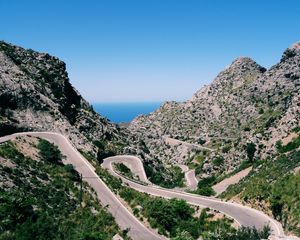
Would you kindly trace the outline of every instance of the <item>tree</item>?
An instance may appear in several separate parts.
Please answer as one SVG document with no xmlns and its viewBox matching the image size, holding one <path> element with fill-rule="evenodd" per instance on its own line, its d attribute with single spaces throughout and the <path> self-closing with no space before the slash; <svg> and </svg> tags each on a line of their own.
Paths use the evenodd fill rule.
<svg viewBox="0 0 300 240">
<path fill-rule="evenodd" d="M 256 151 L 256 146 L 252 141 L 251 143 L 247 143 L 246 150 L 249 161 L 252 162 Z"/>
</svg>

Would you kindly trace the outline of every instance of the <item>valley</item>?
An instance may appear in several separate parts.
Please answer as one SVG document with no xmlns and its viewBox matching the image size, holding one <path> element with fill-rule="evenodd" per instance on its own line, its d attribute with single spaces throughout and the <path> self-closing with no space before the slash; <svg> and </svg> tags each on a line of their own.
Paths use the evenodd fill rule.
<svg viewBox="0 0 300 240">
<path fill-rule="evenodd" d="M 295 43 L 284 52 L 280 61 L 267 70 L 249 58 L 243 57 L 235 60 L 215 78 L 210 85 L 205 86 L 195 93 L 192 99 L 181 103 L 167 102 L 150 114 L 139 116 L 127 125 L 114 124 L 94 111 L 92 107 L 71 84 L 64 62 L 46 53 L 39 53 L 0 41 L 0 140 L 1 182 L 0 201 L 4 204 L 0 212 L 0 239 L 17 239 L 26 232 L 29 240 L 34 232 L 38 232 L 42 238 L 48 229 L 42 222 L 58 221 L 51 232 L 51 239 L 96 239 L 225 239 L 297 239 L 300 235 L 300 186 L 299 182 L 300 148 L 299 132 L 300 126 L 300 43 Z M 47 196 L 45 204 L 38 195 Z M 54 210 L 57 203 L 59 212 Z"/>
</svg>

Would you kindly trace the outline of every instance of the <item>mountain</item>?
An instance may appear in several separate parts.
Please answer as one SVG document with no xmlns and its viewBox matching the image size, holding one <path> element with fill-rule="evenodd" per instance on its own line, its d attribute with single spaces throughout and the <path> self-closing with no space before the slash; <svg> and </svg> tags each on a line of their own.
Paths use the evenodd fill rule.
<svg viewBox="0 0 300 240">
<path fill-rule="evenodd" d="M 284 51 L 280 62 L 268 69 L 264 68 L 251 59 L 244 57 L 236 59 L 232 64 L 220 73 L 209 86 L 205 86 L 195 93 L 192 99 L 183 103 L 167 102 L 154 112 L 148 115 L 136 118 L 129 126 L 129 130 L 144 146 L 148 154 L 141 154 L 145 161 L 152 162 L 152 166 L 157 166 L 157 162 L 167 167 L 171 165 L 185 164 L 194 169 L 199 180 L 197 193 L 210 195 L 214 194 L 212 186 L 217 183 L 241 170 L 249 167 L 249 173 L 242 181 L 230 186 L 220 197 L 234 200 L 258 209 L 272 216 L 283 224 L 284 230 L 300 236 L 300 200 L 299 196 L 300 188 L 299 180 L 300 154 L 300 41 Z M 156 167 L 158 173 L 161 167 Z"/>
<path fill-rule="evenodd" d="M 243 57 L 237 59 L 228 67 L 219 74 L 210 85 L 205 86 L 195 93 L 192 99 L 182 103 L 168 102 L 149 115 L 136 118 L 129 126 L 129 130 L 137 136 L 149 150 L 148 159 L 161 159 L 167 164 L 182 163 L 186 164 L 193 163 L 200 167 L 203 175 L 213 172 L 228 172 L 232 171 L 249 158 L 246 145 L 251 144 L 255 147 L 254 158 L 265 158 L 272 155 L 275 150 L 275 143 L 280 140 L 293 135 L 292 129 L 298 126 L 300 117 L 299 113 L 300 65 L 300 54 L 299 49 L 300 43 L 296 43 L 285 51 L 280 62 L 267 70 L 249 58 Z M 222 164 L 214 164 L 214 160 L 221 158 Z M 206 151 L 201 151 L 202 147 L 206 147 Z"/>
<path fill-rule="evenodd" d="M 109 146 L 110 142 L 117 142 L 121 141 L 122 135 L 119 128 L 95 112 L 92 107 L 78 92 L 70 83 L 66 69 L 66 64 L 57 58 L 44 53 L 39 53 L 32 50 L 27 50 L 4 42 L 0 42 L 0 135 L 4 135 L 18 131 L 49 131 L 60 132 L 67 136 L 78 149 L 95 155 L 99 147 L 108 148 L 107 152 L 111 151 Z"/>
<path fill-rule="evenodd" d="M 81 153 L 96 166 L 106 157 L 123 153 L 137 155 L 142 159 L 146 173 L 150 181 L 164 187 L 183 187 L 183 173 L 178 165 L 183 164 L 194 170 L 199 181 L 198 189 L 193 192 L 203 195 L 214 195 L 212 186 L 245 168 L 251 167 L 247 176 L 240 182 L 231 186 L 219 196 L 241 202 L 266 212 L 281 222 L 286 231 L 300 236 L 300 201 L 299 197 L 300 135 L 300 42 L 293 45 L 284 52 L 280 61 L 268 70 L 249 58 L 242 57 L 235 60 L 215 78 L 211 84 L 202 88 L 188 101 L 182 103 L 167 102 L 154 112 L 148 115 L 138 117 L 126 127 L 113 124 L 95 112 L 90 104 L 71 85 L 64 62 L 55 57 L 46 54 L 24 49 L 4 42 L 0 42 L 0 136 L 22 131 L 44 131 L 59 132 L 66 136 Z M 18 194 L 23 193 L 30 186 L 38 187 L 44 183 L 50 183 L 46 190 L 53 191 L 50 185 L 59 183 L 49 181 L 57 177 L 54 172 L 61 173 L 62 181 L 74 187 L 69 190 L 77 194 L 78 180 L 72 178 L 73 171 L 68 167 L 37 164 L 33 161 L 42 161 L 41 156 L 35 159 L 39 154 L 37 139 L 23 140 L 21 150 L 15 149 L 19 142 L 1 145 L 0 153 L 1 189 L 4 198 L 0 200 L 10 207 L 11 198 L 24 201 L 23 194 L 20 199 Z M 44 207 L 40 199 L 31 192 L 31 203 L 17 218 L 34 210 L 34 206 Z M 13 229 L 14 234 L 23 234 L 22 229 L 15 229 L 12 224 L 6 227 Z M 74 203 L 71 196 L 63 196 L 70 206 Z M 53 220 L 41 215 L 40 222 Z M 115 227 L 107 238 L 119 232 Z M 63 189 L 58 189 L 57 195 L 64 195 Z M 50 176 L 49 180 L 43 175 L 42 170 Z M 44 209 L 50 212 L 53 207 L 49 205 L 50 209 Z M 77 214 L 72 220 L 78 221 Z M 54 214 L 53 218 L 62 217 Z M 26 141 L 32 141 L 29 146 Z M 77 209 L 82 210 L 78 204 Z M 87 209 L 86 214 L 91 214 Z"/>
</svg>

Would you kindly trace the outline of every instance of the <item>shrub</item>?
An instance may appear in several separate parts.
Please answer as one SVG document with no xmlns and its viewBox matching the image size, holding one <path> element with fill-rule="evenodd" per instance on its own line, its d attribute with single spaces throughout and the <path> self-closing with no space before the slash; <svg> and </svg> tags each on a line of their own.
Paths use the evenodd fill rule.
<svg viewBox="0 0 300 240">
<path fill-rule="evenodd" d="M 214 166 L 220 166 L 224 164 L 224 158 L 222 156 L 218 156 L 220 157 L 216 157 L 215 160 L 214 158 L 212 162 Z"/>
<path fill-rule="evenodd" d="M 195 193 L 200 194 L 198 195 L 208 196 L 212 196 L 216 194 L 214 190 L 213 190 L 211 186 L 207 186 L 197 189 Z"/>
<path fill-rule="evenodd" d="M 245 126 L 244 129 L 244 131 L 250 131 L 251 130 L 249 126 Z"/>
<path fill-rule="evenodd" d="M 215 194 L 214 190 L 212 189 L 212 185 L 215 184 L 216 178 L 215 176 L 209 176 L 209 177 L 201 179 L 198 183 L 198 188 L 194 193 L 201 195 L 207 196 L 211 196 Z"/>
<path fill-rule="evenodd" d="M 51 143 L 46 140 L 42 139 L 41 139 L 38 144 L 37 147 L 39 151 L 41 157 L 43 161 L 49 162 L 55 164 L 62 164 L 62 155 L 58 147 Z"/>
<path fill-rule="evenodd" d="M 198 139 L 198 144 L 202 145 L 206 143 L 206 140 L 204 139 L 200 139 L 202 138 Z"/>
<path fill-rule="evenodd" d="M 299 131 L 300 133 L 300 126 L 298 126 L 294 128 L 293 127 L 292 132 L 298 133 Z"/>
<path fill-rule="evenodd" d="M 263 114 L 264 112 L 263 108 L 260 108 L 258 112 L 259 114 Z"/>
<path fill-rule="evenodd" d="M 147 176 L 149 180 L 153 183 L 163 187 L 169 188 L 173 188 L 177 186 L 183 186 L 184 173 L 181 170 L 178 166 L 173 166 L 169 168 L 165 168 L 161 167 L 157 169 L 152 168 L 149 164 L 144 164 L 144 168 Z M 162 172 L 166 173 L 163 176 Z"/>
<path fill-rule="evenodd" d="M 133 175 L 131 171 L 125 164 L 121 163 L 116 163 L 114 164 L 116 168 L 121 174 L 130 178 L 133 178 Z"/>
<path fill-rule="evenodd" d="M 209 177 L 201 179 L 198 183 L 198 188 L 207 187 L 205 186 L 210 186 L 214 183 L 216 179 L 215 176 L 209 176 Z"/>
<path fill-rule="evenodd" d="M 247 143 L 246 148 L 247 155 L 250 162 L 252 162 L 256 151 L 256 146 L 252 141 L 251 143 Z"/>
<path fill-rule="evenodd" d="M 64 168 L 68 174 L 70 179 L 74 181 L 80 181 L 81 179 L 81 178 L 78 172 L 74 169 L 73 165 L 69 164 L 68 164 L 64 166 Z"/>
<path fill-rule="evenodd" d="M 277 141 L 276 143 L 276 147 L 278 151 L 278 152 L 283 153 L 284 153 L 297 149 L 300 145 L 300 136 L 297 137 L 297 138 L 290 142 L 286 145 L 282 145 L 282 141 Z"/>
<path fill-rule="evenodd" d="M 222 149 L 223 154 L 224 153 L 228 153 L 230 150 L 232 146 L 230 145 L 232 144 L 226 144 Z"/>
</svg>

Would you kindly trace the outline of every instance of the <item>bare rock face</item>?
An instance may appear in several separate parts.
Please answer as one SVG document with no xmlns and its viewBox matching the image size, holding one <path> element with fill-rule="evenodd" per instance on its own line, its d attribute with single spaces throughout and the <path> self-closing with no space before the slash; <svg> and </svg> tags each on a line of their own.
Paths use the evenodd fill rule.
<svg viewBox="0 0 300 240">
<path fill-rule="evenodd" d="M 219 74 L 210 85 L 204 87 L 197 91 L 191 100 L 182 103 L 170 102 L 166 103 L 154 112 L 146 116 L 141 116 L 132 121 L 129 127 L 130 132 L 136 135 L 139 141 L 143 141 L 149 153 L 143 156 L 147 160 L 160 159 L 166 163 L 196 163 L 201 167 L 204 173 L 230 171 L 241 164 L 241 162 L 248 159 L 246 148 L 247 143 L 253 142 L 256 147 L 255 158 L 264 158 L 276 154 L 275 143 L 289 134 L 295 126 L 299 126 L 300 116 L 300 95 L 300 41 L 284 52 L 280 62 L 267 70 L 249 58 L 243 57 L 237 59 L 228 67 Z M 181 146 L 166 143 L 166 138 L 199 145 L 208 148 L 201 151 L 193 149 L 186 150 Z M 216 164 L 216 159 L 223 158 L 224 164 Z"/>
<path fill-rule="evenodd" d="M 32 50 L 28 50 L 2 42 L 0 42 L 0 135 L 8 134 L 17 131 L 50 131 L 59 132 L 69 137 L 76 147 L 85 151 L 90 151 L 95 152 L 95 148 L 91 142 L 97 140 L 119 138 L 119 130 L 116 126 L 94 112 L 92 108 L 73 87 L 70 82 L 66 70 L 65 63 L 56 58 L 44 53 L 39 53 Z"/>
</svg>

